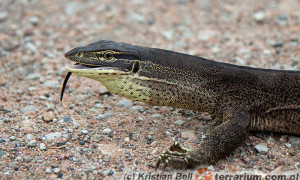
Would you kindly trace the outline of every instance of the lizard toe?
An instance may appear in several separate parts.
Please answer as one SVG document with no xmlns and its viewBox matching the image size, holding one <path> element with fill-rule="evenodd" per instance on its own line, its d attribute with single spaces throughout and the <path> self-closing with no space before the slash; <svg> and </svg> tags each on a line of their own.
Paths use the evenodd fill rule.
<svg viewBox="0 0 300 180">
<path fill-rule="evenodd" d="M 167 167 L 171 167 L 177 169 L 187 169 L 188 167 L 188 161 L 187 157 L 189 157 L 189 155 L 187 155 L 186 149 L 180 149 L 182 148 L 176 149 L 179 147 L 183 147 L 178 144 L 170 148 L 170 149 L 174 150 L 173 148 L 175 148 L 175 150 L 177 150 L 179 151 L 173 151 L 169 150 L 164 152 L 159 156 L 159 160 L 157 162 L 155 166 L 155 169 L 158 169 L 161 163 L 162 165 L 163 163 L 163 169 L 165 169 Z"/>
<path fill-rule="evenodd" d="M 185 153 L 189 151 L 188 149 L 187 149 L 179 143 L 177 142 L 175 142 L 169 149 L 169 151 L 174 152 Z"/>
</svg>

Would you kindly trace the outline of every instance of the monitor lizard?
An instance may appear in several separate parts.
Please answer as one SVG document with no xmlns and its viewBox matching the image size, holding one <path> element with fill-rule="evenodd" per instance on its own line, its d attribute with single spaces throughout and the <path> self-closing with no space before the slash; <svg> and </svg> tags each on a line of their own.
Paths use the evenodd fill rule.
<svg viewBox="0 0 300 180">
<path fill-rule="evenodd" d="M 73 66 L 66 66 L 68 73 L 62 89 L 61 99 L 68 79 L 72 73 L 99 81 L 113 94 L 123 96 L 133 100 L 145 102 L 153 105 L 168 106 L 210 113 L 223 122 L 216 126 L 202 142 L 199 149 L 189 150 L 177 143 L 173 144 L 169 150 L 162 153 L 156 164 L 156 169 L 163 163 L 163 167 L 184 168 L 194 168 L 200 165 L 212 164 L 228 155 L 243 143 L 248 136 L 250 131 L 264 131 L 286 133 L 300 135 L 300 71 L 292 71 L 261 69 L 223 63 L 199 57 L 166 50 L 139 46 L 118 42 L 102 40 L 89 45 L 75 48 L 64 55 L 68 59 L 77 63 Z"/>
</svg>

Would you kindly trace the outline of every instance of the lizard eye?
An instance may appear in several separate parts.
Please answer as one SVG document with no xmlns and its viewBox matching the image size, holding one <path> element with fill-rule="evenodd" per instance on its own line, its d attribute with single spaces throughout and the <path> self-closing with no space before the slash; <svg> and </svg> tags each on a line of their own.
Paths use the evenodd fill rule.
<svg viewBox="0 0 300 180">
<path fill-rule="evenodd" d="M 106 60 L 111 60 L 114 56 L 113 52 L 109 51 L 107 52 L 105 52 L 103 56 Z"/>
</svg>

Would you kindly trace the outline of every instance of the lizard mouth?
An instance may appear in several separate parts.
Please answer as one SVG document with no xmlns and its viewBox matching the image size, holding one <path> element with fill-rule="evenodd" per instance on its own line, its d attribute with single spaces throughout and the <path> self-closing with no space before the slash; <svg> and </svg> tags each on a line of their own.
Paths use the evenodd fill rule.
<svg viewBox="0 0 300 180">
<path fill-rule="evenodd" d="M 77 63 L 74 65 L 70 66 L 66 66 L 67 69 L 95 69 L 108 68 L 104 66 L 98 66 L 100 65 L 96 66 L 87 65 L 83 64 Z"/>
<path fill-rule="evenodd" d="M 128 70 L 121 68 L 108 66 L 94 65 L 89 65 L 77 63 L 76 64 L 71 66 L 67 66 L 65 67 L 67 71 L 78 70 L 105 70 L 109 69 L 114 70 L 120 70 L 125 72 L 129 71 Z"/>
<path fill-rule="evenodd" d="M 66 66 L 67 69 L 86 69 L 97 68 L 101 68 L 101 66 L 94 66 L 84 65 L 79 63 L 75 63 L 77 64 L 70 66 Z M 63 99 L 64 92 L 68 81 L 70 77 L 72 74 L 73 73 L 69 71 L 66 76 L 64 80 L 63 85 L 61 91 L 60 101 L 64 100 Z"/>
<path fill-rule="evenodd" d="M 91 70 L 95 70 L 100 72 L 101 71 L 110 71 L 126 73 L 130 72 L 128 70 L 115 67 L 105 66 L 98 66 L 100 65 L 94 66 L 88 65 L 77 63 L 76 64 L 71 66 L 67 66 L 65 67 L 68 72 L 64 80 L 61 91 L 60 97 L 60 101 L 64 100 L 63 99 L 64 92 L 68 81 L 73 72 L 76 72 L 74 73 L 81 71 Z"/>
<path fill-rule="evenodd" d="M 94 66 L 84 65 L 79 63 L 75 63 L 77 64 L 70 66 L 66 66 L 67 69 L 87 69 L 96 68 L 100 69 L 98 68 L 104 68 L 100 66 Z M 64 92 L 68 81 L 70 77 L 72 74 L 73 73 L 69 71 L 66 76 L 64 80 L 63 85 L 61 91 L 60 101 L 64 100 L 63 99 Z"/>
<path fill-rule="evenodd" d="M 112 76 L 118 75 L 122 75 L 126 74 L 126 75 L 134 73 L 137 73 L 139 70 L 139 62 L 137 61 L 134 63 L 133 64 L 131 70 L 127 69 L 128 68 L 116 67 L 100 65 L 93 65 L 87 64 L 77 63 L 74 65 L 70 66 L 66 66 L 65 68 L 68 72 L 64 80 L 61 91 L 60 100 L 61 102 L 63 99 L 63 97 L 66 86 L 69 79 L 73 72 L 74 73 L 81 75 L 81 76 L 85 76 L 88 74 L 93 74 L 91 73 L 96 72 L 97 76 L 101 74 L 101 73 L 105 75 L 105 76 L 109 76 L 109 74 L 114 75 Z M 91 77 L 89 76 L 87 76 L 87 77 Z"/>
</svg>

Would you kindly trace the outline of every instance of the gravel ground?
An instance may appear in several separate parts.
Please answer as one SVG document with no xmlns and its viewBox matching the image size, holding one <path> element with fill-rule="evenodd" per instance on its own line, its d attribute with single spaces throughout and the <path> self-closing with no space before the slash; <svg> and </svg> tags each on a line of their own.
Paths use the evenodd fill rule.
<svg viewBox="0 0 300 180">
<path fill-rule="evenodd" d="M 15 178 L 42 179 L 67 178 L 78 178 L 93 179 L 97 178 L 120 179 L 127 171 L 144 172 L 151 172 L 159 154 L 176 141 L 190 148 L 197 146 L 205 135 L 217 122 L 207 114 L 166 107 L 155 107 L 139 102 L 133 102 L 109 93 L 103 85 L 92 80 L 74 75 L 70 78 L 63 102 L 59 101 L 60 88 L 66 73 L 63 66 L 72 64 L 63 57 L 64 53 L 74 47 L 105 39 L 172 50 L 197 55 L 218 61 L 263 68 L 300 70 L 300 0 L 258 0 L 248 1 L 218 0 L 214 1 L 204 0 L 186 0 L 152 1 L 135 0 L 121 1 L 113 0 L 91 1 L 78 0 L 74 1 L 62 0 L 50 1 L 28 0 L 2 0 L 0 4 L 0 156 L 0 177 L 8 179 Z M 252 134 L 245 143 L 227 158 L 218 162 L 213 166 L 216 171 L 258 170 L 268 172 L 279 169 L 300 171 L 300 138 L 291 135 L 257 132 Z"/>
</svg>

